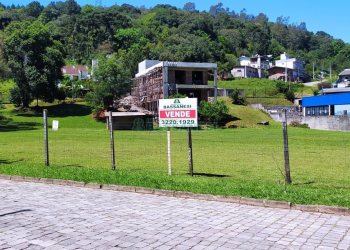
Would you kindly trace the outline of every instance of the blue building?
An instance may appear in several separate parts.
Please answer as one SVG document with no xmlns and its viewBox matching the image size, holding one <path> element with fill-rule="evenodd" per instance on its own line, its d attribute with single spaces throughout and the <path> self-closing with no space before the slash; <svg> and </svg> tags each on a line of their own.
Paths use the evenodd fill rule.
<svg viewBox="0 0 350 250">
<path fill-rule="evenodd" d="M 350 115 L 350 92 L 342 92 L 340 93 L 331 93 L 317 96 L 307 97 L 302 97 L 303 115 L 306 116 L 320 116 L 343 115 Z"/>
</svg>

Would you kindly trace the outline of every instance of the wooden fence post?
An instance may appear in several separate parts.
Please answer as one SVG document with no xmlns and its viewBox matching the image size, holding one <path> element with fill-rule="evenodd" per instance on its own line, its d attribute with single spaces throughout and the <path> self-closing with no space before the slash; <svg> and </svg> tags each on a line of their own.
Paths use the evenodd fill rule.
<svg viewBox="0 0 350 250">
<path fill-rule="evenodd" d="M 112 111 L 109 111 L 109 122 L 110 138 L 111 155 L 112 169 L 113 170 L 117 169 L 116 168 L 115 163 L 115 154 L 114 139 L 114 135 L 113 120 Z"/>
<path fill-rule="evenodd" d="M 282 111 L 282 117 L 283 131 L 284 147 L 284 151 L 285 169 L 285 181 L 287 184 L 291 184 L 292 182 L 290 172 L 289 153 L 288 137 L 287 124 L 287 111 L 288 110 L 284 109 Z"/>
</svg>

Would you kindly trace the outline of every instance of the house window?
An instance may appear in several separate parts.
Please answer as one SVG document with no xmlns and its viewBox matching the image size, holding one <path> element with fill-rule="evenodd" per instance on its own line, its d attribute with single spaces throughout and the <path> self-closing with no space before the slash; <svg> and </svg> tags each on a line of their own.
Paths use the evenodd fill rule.
<svg viewBox="0 0 350 250">
<path fill-rule="evenodd" d="M 185 84 L 186 82 L 186 71 L 180 70 L 176 70 L 175 73 L 175 83 L 178 84 Z"/>
<path fill-rule="evenodd" d="M 327 106 L 319 106 L 317 107 L 306 107 L 306 116 L 328 116 L 329 114 L 329 107 Z"/>
<path fill-rule="evenodd" d="M 203 72 L 201 71 L 193 71 L 192 74 L 192 78 L 193 84 L 203 84 Z"/>
</svg>

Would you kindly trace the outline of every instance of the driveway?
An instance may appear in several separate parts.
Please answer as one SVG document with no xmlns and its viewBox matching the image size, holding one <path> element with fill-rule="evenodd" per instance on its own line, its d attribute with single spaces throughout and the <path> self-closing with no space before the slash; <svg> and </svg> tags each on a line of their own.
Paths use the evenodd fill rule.
<svg viewBox="0 0 350 250">
<path fill-rule="evenodd" d="M 220 202 L 198 200 L 132 193 L 33 183 L 0 180 L 0 249 L 138 249 L 295 249 L 350 249 L 350 217 L 271 208 L 258 207 Z"/>
</svg>

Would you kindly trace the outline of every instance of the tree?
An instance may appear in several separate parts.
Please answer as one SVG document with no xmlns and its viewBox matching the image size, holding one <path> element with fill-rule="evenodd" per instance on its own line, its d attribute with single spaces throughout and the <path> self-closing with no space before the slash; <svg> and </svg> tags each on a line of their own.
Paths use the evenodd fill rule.
<svg viewBox="0 0 350 250">
<path fill-rule="evenodd" d="M 124 66 L 125 63 L 123 59 L 115 54 L 112 57 L 99 60 L 99 64 L 95 76 L 96 81 L 93 87 L 93 91 L 87 95 L 87 99 L 90 105 L 97 111 L 104 109 L 109 109 L 114 106 L 114 101 L 117 100 L 124 95 L 130 90 L 130 73 Z"/>
<path fill-rule="evenodd" d="M 9 77 L 10 71 L 7 65 L 7 63 L 5 59 L 4 50 L 4 36 L 3 32 L 0 32 L 0 79 L 5 79 Z"/>
<path fill-rule="evenodd" d="M 75 0 L 67 0 L 64 4 L 64 13 L 68 15 L 70 15 L 79 14 L 81 9 L 81 8 Z"/>
<path fill-rule="evenodd" d="M 193 2 L 189 2 L 185 3 L 185 4 L 183 8 L 184 11 L 191 12 L 195 12 L 196 10 L 195 3 Z"/>
<path fill-rule="evenodd" d="M 28 16 L 36 18 L 39 16 L 44 8 L 38 1 L 34 1 L 30 3 L 29 3 L 25 9 L 25 12 Z"/>
<path fill-rule="evenodd" d="M 211 15 L 215 16 L 221 12 L 225 12 L 225 9 L 223 7 L 223 3 L 219 2 L 219 3 L 210 7 L 209 12 Z"/>
<path fill-rule="evenodd" d="M 340 50 L 338 54 L 336 55 L 335 60 L 335 65 L 339 72 L 340 71 L 344 69 L 350 67 L 350 46 L 348 43 L 344 48 Z"/>
<path fill-rule="evenodd" d="M 114 37 L 117 49 L 127 49 L 131 47 L 134 43 L 139 43 L 142 38 L 143 40 L 142 32 L 141 34 L 141 29 L 132 28 L 129 28 L 125 29 L 118 29 Z"/>
<path fill-rule="evenodd" d="M 47 27 L 39 21 L 33 22 L 18 22 L 12 23 L 6 28 L 5 33 L 6 37 L 4 42 L 5 54 L 14 79 L 20 93 L 22 108 L 28 108 L 32 98 L 40 98 L 46 101 L 52 102 L 54 100 L 57 88 L 57 80 L 62 78 L 61 68 L 64 64 L 61 44 L 53 40 Z"/>
</svg>

